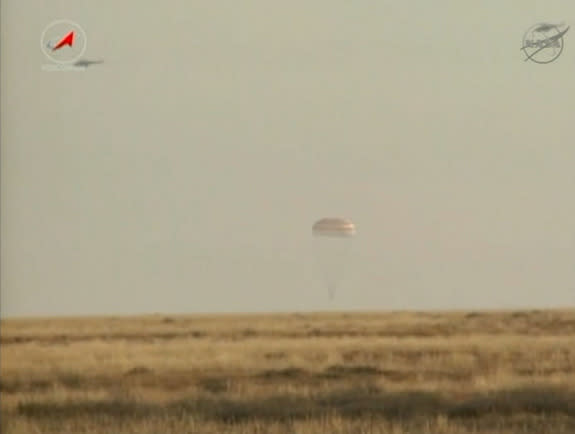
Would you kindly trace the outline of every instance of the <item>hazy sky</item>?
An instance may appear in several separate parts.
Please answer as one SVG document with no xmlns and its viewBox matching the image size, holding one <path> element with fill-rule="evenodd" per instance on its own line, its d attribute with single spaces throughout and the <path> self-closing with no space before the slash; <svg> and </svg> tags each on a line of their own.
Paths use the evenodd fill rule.
<svg viewBox="0 0 575 434">
<path fill-rule="evenodd" d="M 565 49 L 557 60 L 545 66 L 527 61 L 520 50 L 524 33 L 537 22 L 575 24 L 575 4 L 572 0 L 507 2 L 325 0 L 159 1 L 9 1 L 1 2 L 2 186 L 1 314 L 8 315 L 352 309 L 500 308 L 575 305 L 575 28 L 565 35 Z M 352 217 L 358 230 L 336 298 L 331 302 L 314 262 L 310 225 L 321 216 Z M 51 20 L 72 19 L 85 29 L 88 42 L 85 58 L 106 60 L 82 72 L 47 72 L 40 69 L 47 62 L 40 48 L 40 35 Z"/>
</svg>

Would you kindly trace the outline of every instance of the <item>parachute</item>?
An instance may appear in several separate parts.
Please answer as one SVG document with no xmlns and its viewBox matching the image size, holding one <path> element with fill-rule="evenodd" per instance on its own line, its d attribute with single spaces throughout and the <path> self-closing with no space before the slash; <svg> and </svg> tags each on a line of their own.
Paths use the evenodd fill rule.
<svg viewBox="0 0 575 434">
<path fill-rule="evenodd" d="M 326 283 L 330 299 L 333 299 L 336 290 L 343 276 L 345 268 L 351 248 L 352 240 L 356 232 L 355 224 L 350 220 L 346 218 L 322 218 L 314 223 L 312 227 L 312 234 L 317 265 Z"/>
</svg>

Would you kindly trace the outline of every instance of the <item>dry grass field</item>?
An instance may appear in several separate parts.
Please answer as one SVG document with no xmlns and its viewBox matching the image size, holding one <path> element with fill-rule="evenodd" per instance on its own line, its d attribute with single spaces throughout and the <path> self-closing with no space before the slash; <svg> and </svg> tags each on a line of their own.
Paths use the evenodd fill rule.
<svg viewBox="0 0 575 434">
<path fill-rule="evenodd" d="M 409 313 L 297 314 L 271 315 L 172 316 L 7 320 L 1 323 L 1 433 L 140 434 L 197 433 L 201 434 L 252 433 L 268 434 L 365 433 L 421 434 L 462 433 L 575 433 L 575 311 Z"/>
</svg>

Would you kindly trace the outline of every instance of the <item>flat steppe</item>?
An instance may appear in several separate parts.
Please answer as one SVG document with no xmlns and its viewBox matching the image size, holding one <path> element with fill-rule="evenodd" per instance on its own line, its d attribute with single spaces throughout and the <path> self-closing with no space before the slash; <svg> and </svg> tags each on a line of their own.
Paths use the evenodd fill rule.
<svg viewBox="0 0 575 434">
<path fill-rule="evenodd" d="M 115 434 L 225 433 L 296 434 L 391 433 L 398 434 L 575 433 L 575 310 L 536 310 L 520 311 L 335 313 L 220 315 L 154 315 L 134 317 L 2 319 L 0 372 L 2 433 Z"/>
</svg>

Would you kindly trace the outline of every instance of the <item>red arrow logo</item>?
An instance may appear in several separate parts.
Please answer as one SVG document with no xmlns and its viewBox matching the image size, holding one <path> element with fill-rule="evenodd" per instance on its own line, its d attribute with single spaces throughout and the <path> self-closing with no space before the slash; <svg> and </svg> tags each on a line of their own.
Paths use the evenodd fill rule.
<svg viewBox="0 0 575 434">
<path fill-rule="evenodd" d="M 72 47 L 74 40 L 74 31 L 71 31 L 58 42 L 52 49 L 52 51 L 55 51 L 66 45 Z"/>
</svg>

